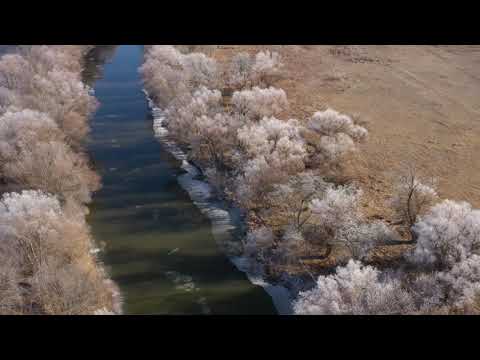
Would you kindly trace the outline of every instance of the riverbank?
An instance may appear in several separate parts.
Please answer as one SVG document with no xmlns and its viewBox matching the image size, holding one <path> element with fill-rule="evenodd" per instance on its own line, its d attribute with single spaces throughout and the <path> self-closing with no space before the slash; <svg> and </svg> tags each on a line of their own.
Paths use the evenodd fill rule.
<svg viewBox="0 0 480 360">
<path fill-rule="evenodd" d="M 5 314 L 40 314 L 71 315 L 121 312 L 121 300 L 114 283 L 110 280 L 97 256 L 98 248 L 90 233 L 90 229 L 85 219 L 92 193 L 100 187 L 100 180 L 91 167 L 83 146 L 89 129 L 88 124 L 89 116 L 95 111 L 96 101 L 81 75 L 84 68 L 84 59 L 93 46 L 56 45 L 44 46 L 20 46 L 14 53 L 3 56 L 0 61 L 0 143 L 1 184 L 0 221 L 1 229 L 0 274 L 2 285 L 0 300 L 1 312 Z"/>
<path fill-rule="evenodd" d="M 213 228 L 211 219 L 196 206 L 186 189 L 191 185 L 202 195 L 203 187 L 197 177 L 182 169 L 182 161 L 177 158 L 169 145 L 154 136 L 154 121 L 145 96 L 138 71 L 143 55 L 143 46 L 118 46 L 95 85 L 95 93 L 102 105 L 93 120 L 89 153 L 103 179 L 103 188 L 94 195 L 89 220 L 94 236 L 103 246 L 102 257 L 113 279 L 119 286 L 124 297 L 124 313 L 132 314 L 276 314 L 275 309 L 270 298 L 261 287 L 251 284 L 247 277 L 232 264 L 218 246 L 219 227 L 223 229 L 230 225 L 223 223 L 222 213 L 212 209 L 211 215 L 217 215 Z"/>
<path fill-rule="evenodd" d="M 272 299 L 278 314 L 283 315 L 289 315 L 293 313 L 292 302 L 297 293 L 288 290 L 290 283 L 286 282 L 275 285 L 270 284 L 265 280 L 265 276 L 260 270 L 261 266 L 252 259 L 242 255 L 242 240 L 245 236 L 246 229 L 245 218 L 240 209 L 235 208 L 233 204 L 219 199 L 214 188 L 210 185 L 197 167 L 189 162 L 187 154 L 176 144 L 174 139 L 169 136 L 169 132 L 166 126 L 166 118 L 164 112 L 154 104 L 145 91 L 153 117 L 153 126 L 155 135 L 165 148 L 181 163 L 181 168 L 186 172 L 179 177 L 179 183 L 188 193 L 194 204 L 211 220 L 212 232 L 218 247 L 240 271 L 244 272 L 252 284 L 262 287 Z"/>
</svg>

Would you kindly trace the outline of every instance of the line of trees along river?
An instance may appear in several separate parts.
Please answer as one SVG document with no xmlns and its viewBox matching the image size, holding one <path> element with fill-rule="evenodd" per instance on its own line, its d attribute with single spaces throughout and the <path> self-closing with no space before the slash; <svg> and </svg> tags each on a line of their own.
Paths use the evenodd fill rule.
<svg viewBox="0 0 480 360">
<path fill-rule="evenodd" d="M 94 84 L 95 94 L 101 105 L 91 124 L 92 129 L 89 152 L 102 178 L 103 188 L 94 195 L 89 219 L 95 239 L 104 246 L 103 258 L 113 279 L 119 286 L 124 298 L 124 311 L 128 314 L 276 314 L 271 299 L 263 289 L 250 283 L 246 276 L 235 267 L 218 248 L 212 235 L 211 223 L 192 202 L 187 193 L 178 185 L 178 178 L 183 172 L 178 161 L 164 149 L 161 143 L 154 137 L 151 113 L 144 94 L 142 82 L 138 70 L 143 61 L 143 46 L 104 47 L 100 46 L 90 57 L 87 69 L 98 69 L 98 74 Z M 89 70 L 87 74 L 94 75 L 95 71 Z"/>
</svg>

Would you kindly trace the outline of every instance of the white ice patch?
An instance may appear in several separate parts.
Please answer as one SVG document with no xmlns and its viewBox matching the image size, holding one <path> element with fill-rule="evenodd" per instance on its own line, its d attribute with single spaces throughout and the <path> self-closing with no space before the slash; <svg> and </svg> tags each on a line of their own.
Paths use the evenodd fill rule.
<svg viewBox="0 0 480 360">
<path fill-rule="evenodd" d="M 201 211 L 205 215 L 211 220 L 212 226 L 212 232 L 218 246 L 238 269 L 246 274 L 251 283 L 263 287 L 273 300 L 274 305 L 278 313 L 282 315 L 292 314 L 292 300 L 289 291 L 285 287 L 278 285 L 272 285 L 265 281 L 261 273 L 255 270 L 259 268 L 259 264 L 255 264 L 253 259 L 242 256 L 237 256 L 232 254 L 238 254 L 238 250 L 240 246 L 239 241 L 233 236 L 233 232 L 237 227 L 230 210 L 220 201 L 212 195 L 214 192 L 212 186 L 206 182 L 195 179 L 200 173 L 197 168 L 188 162 L 187 156 L 183 151 L 169 136 L 169 132 L 166 126 L 166 117 L 163 111 L 155 105 L 149 97 L 147 92 L 144 91 L 148 100 L 148 104 L 153 114 L 153 127 L 155 136 L 167 151 L 182 163 L 181 168 L 187 172 L 178 177 L 178 182 L 188 193 L 193 202 Z"/>
<path fill-rule="evenodd" d="M 194 282 L 192 277 L 188 275 L 182 274 L 176 271 L 168 271 L 164 273 L 168 279 L 174 283 L 176 290 L 183 291 L 189 293 L 195 293 L 200 292 L 200 288 L 196 286 L 195 282 Z M 207 299 L 203 296 L 199 296 L 195 302 L 201 306 L 202 312 L 204 314 L 210 314 L 211 311 L 207 303 Z"/>
</svg>

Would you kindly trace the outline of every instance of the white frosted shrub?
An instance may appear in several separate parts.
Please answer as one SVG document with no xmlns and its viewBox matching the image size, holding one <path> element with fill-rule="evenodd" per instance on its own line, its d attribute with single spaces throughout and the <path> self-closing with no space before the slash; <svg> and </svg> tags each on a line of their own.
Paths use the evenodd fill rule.
<svg viewBox="0 0 480 360">
<path fill-rule="evenodd" d="M 81 82 L 80 75 L 81 64 L 78 58 L 74 59 L 68 51 L 64 52 L 56 48 L 48 46 L 33 46 L 24 51 L 24 56 L 18 54 L 5 56 L 0 61 L 0 71 L 1 85 L 10 91 L 3 91 L 1 102 L 4 107 L 9 105 L 21 109 L 27 108 L 49 114 L 57 123 L 71 140 L 79 143 L 88 131 L 87 118 L 96 108 L 96 101 L 90 94 L 90 88 Z M 72 68 L 78 72 L 71 72 Z M 58 63 L 54 60 L 58 58 Z"/>
<path fill-rule="evenodd" d="M 104 277 L 101 273 L 89 271 L 83 271 L 75 265 L 69 264 L 58 267 L 47 264 L 43 264 L 40 268 L 32 277 L 30 281 L 31 285 L 29 300 L 35 305 L 34 312 L 45 315 L 75 315 L 82 314 L 89 315 L 93 313 L 100 307 L 111 302 L 111 295 L 107 290 Z"/>
<path fill-rule="evenodd" d="M 148 48 L 145 54 L 145 62 L 140 68 L 140 72 L 142 73 L 146 89 L 164 107 L 168 105 L 174 98 L 179 96 L 188 92 L 187 83 L 186 85 L 187 78 L 186 73 L 182 71 L 181 57 L 184 56 L 171 45 L 155 45 Z"/>
<path fill-rule="evenodd" d="M 34 75 L 34 70 L 31 64 L 22 56 L 18 54 L 8 54 L 0 57 L 0 86 L 10 90 L 29 91 L 31 82 Z"/>
<path fill-rule="evenodd" d="M 254 63 L 252 67 L 252 80 L 254 84 L 263 84 L 268 86 L 273 76 L 279 75 L 283 66 L 280 55 L 277 53 L 266 50 L 256 54 Z"/>
<path fill-rule="evenodd" d="M 218 81 L 217 70 L 217 66 L 215 61 L 200 53 L 183 54 L 174 47 L 169 45 L 157 45 L 149 47 L 145 55 L 145 61 L 140 70 L 142 72 L 147 90 L 165 107 L 177 98 L 185 96 L 202 86 L 209 87 L 215 87 Z"/>
<path fill-rule="evenodd" d="M 358 204 L 359 200 L 362 195 L 361 191 L 352 187 L 346 186 L 341 186 L 339 187 L 329 187 L 325 192 L 323 198 L 319 199 L 314 199 L 311 201 L 310 208 L 315 217 L 316 221 L 326 229 L 334 234 L 346 223 L 353 221 L 359 216 L 358 211 Z"/>
<path fill-rule="evenodd" d="M 413 230 L 417 235 L 417 244 L 410 258 L 414 262 L 418 264 L 427 266 L 431 265 L 442 269 L 449 268 L 455 264 L 465 260 L 473 253 L 477 253 L 480 245 L 480 211 L 472 209 L 471 205 L 465 202 L 457 202 L 446 200 L 435 206 L 413 226 Z"/>
<path fill-rule="evenodd" d="M 366 129 L 358 125 L 355 125 L 352 119 L 348 116 L 329 108 L 324 111 L 317 112 L 313 115 L 308 124 L 309 128 L 325 136 L 333 136 L 339 133 L 343 133 L 351 137 L 353 140 L 358 141 L 362 140 L 366 137 L 368 133 Z"/>
<path fill-rule="evenodd" d="M 478 295 L 480 294 L 480 256 L 476 255 L 473 255 L 468 258 L 456 264 L 448 271 L 441 272 L 437 275 L 440 282 L 446 289 L 447 300 L 451 305 L 459 307 L 473 303 Z"/>
<path fill-rule="evenodd" d="M 271 87 L 266 89 L 262 89 L 258 87 L 254 87 L 253 89 L 234 92 L 232 98 L 231 103 L 235 106 L 235 110 L 248 119 L 257 121 L 265 117 L 270 117 L 279 115 L 282 112 L 287 109 L 288 105 L 287 97 L 285 91 L 282 89 L 278 89 Z"/>
<path fill-rule="evenodd" d="M 412 297 L 416 309 L 418 314 L 430 314 L 439 312 L 446 304 L 445 297 L 445 287 L 439 280 L 437 273 L 423 273 L 414 277 L 414 279 L 406 283 L 406 288 Z"/>
<path fill-rule="evenodd" d="M 56 70 L 48 72 L 45 77 L 34 76 L 33 82 L 34 92 L 28 97 L 24 103 L 26 107 L 50 114 L 64 132 L 69 137 L 74 141 L 79 142 L 83 139 L 88 131 L 87 118 L 96 108 L 97 104 L 95 99 L 90 93 L 89 87 L 84 84 L 72 73 Z"/>
<path fill-rule="evenodd" d="M 235 55 L 232 59 L 229 66 L 227 73 L 227 85 L 235 89 L 242 89 L 248 85 L 252 77 L 254 61 L 248 53 L 242 52 Z"/>
<path fill-rule="evenodd" d="M 292 121 L 287 122 L 272 118 L 264 118 L 260 122 L 242 127 L 238 131 L 238 139 L 244 152 L 246 161 L 237 180 L 236 192 L 238 201 L 248 208 L 263 206 L 267 200 L 268 193 L 272 191 L 274 185 L 285 181 L 289 176 L 302 172 L 305 168 L 304 160 L 306 156 L 305 144 L 298 134 L 296 123 Z"/>
<path fill-rule="evenodd" d="M 402 221 L 410 228 L 414 225 L 417 220 L 418 216 L 422 214 L 433 205 L 438 198 L 438 195 L 434 187 L 434 182 L 421 179 L 416 174 L 414 169 L 411 168 L 406 171 L 401 173 L 396 177 L 396 181 L 394 189 L 394 193 L 390 201 L 390 203 L 397 217 Z M 411 234 L 413 238 L 416 234 Z"/>
<path fill-rule="evenodd" d="M 234 133 L 232 133 L 232 121 L 234 121 L 230 116 L 222 114 L 217 114 L 213 117 L 206 116 L 196 117 L 193 124 L 195 131 L 190 137 L 190 142 L 192 149 L 192 154 L 193 158 L 206 164 L 210 164 L 218 169 L 222 169 L 228 162 L 229 149 L 234 141 Z"/>
<path fill-rule="evenodd" d="M 39 46 L 30 46 L 25 49 L 22 49 L 21 53 L 29 62 L 33 66 L 34 70 L 37 74 L 43 74 L 52 69 L 56 68 L 73 73 L 77 74 L 79 80 L 83 66 L 82 61 L 84 55 L 94 47 L 90 45 L 41 45 Z"/>
<path fill-rule="evenodd" d="M 354 259 L 363 259 L 367 258 L 371 250 L 379 245 L 383 245 L 394 238 L 394 235 L 391 229 L 382 221 L 366 222 L 365 223 L 358 219 L 355 221 L 348 221 L 341 226 L 336 235 L 336 240 L 347 247 Z"/>
<path fill-rule="evenodd" d="M 310 171 L 305 171 L 289 178 L 287 182 L 273 185 L 273 191 L 268 196 L 268 200 L 266 206 L 266 212 L 276 217 L 280 216 L 284 226 L 293 225 L 296 229 L 300 230 L 311 223 L 312 215 L 309 205 L 312 199 L 317 197 L 322 197 L 327 185 L 323 178 Z"/>
<path fill-rule="evenodd" d="M 1 251 L 2 255 L 10 254 L 16 261 L 18 266 L 28 273 L 36 270 L 43 262 L 50 261 L 47 257 L 51 257 L 57 261 L 72 261 L 77 257 L 84 257 L 90 250 L 90 240 L 83 221 L 78 217 L 69 217 L 64 214 L 58 200 L 53 196 L 34 190 L 20 193 L 8 193 L 4 195 L 0 203 L 0 211 Z"/>
<path fill-rule="evenodd" d="M 215 88 L 218 84 L 218 80 L 217 65 L 215 60 L 208 57 L 202 53 L 192 53 L 185 55 L 181 58 L 181 62 L 184 69 L 188 75 L 188 80 L 192 88 L 196 88 L 203 86 L 211 88 Z"/>
<path fill-rule="evenodd" d="M 210 90 L 204 87 L 200 87 L 188 100 L 185 104 L 169 108 L 171 109 L 167 112 L 168 120 L 168 128 L 176 138 L 183 142 L 188 143 L 193 136 L 196 136 L 196 132 L 199 130 L 195 120 L 203 116 L 213 117 L 220 112 L 221 93 L 217 90 Z"/>
<path fill-rule="evenodd" d="M 246 209 L 261 209 L 267 200 L 268 195 L 273 189 L 274 184 L 280 183 L 286 180 L 288 176 L 279 169 L 274 167 L 268 163 L 263 155 L 250 160 L 245 163 L 241 174 L 235 179 L 235 197 L 242 207 Z"/>
<path fill-rule="evenodd" d="M 341 133 L 334 136 L 323 136 L 318 144 L 322 152 L 321 153 L 325 158 L 327 160 L 333 161 L 340 158 L 344 155 L 354 150 L 355 148 L 355 144 L 352 139 L 346 134 Z"/>
<path fill-rule="evenodd" d="M 265 117 L 260 122 L 244 126 L 238 130 L 238 139 L 243 145 L 248 157 L 252 158 L 263 155 L 268 162 L 278 166 L 283 167 L 285 171 L 290 173 L 303 171 L 304 165 L 303 161 L 306 156 L 306 151 L 304 142 L 298 132 L 298 124 L 295 120 L 283 121 L 273 117 L 269 118 Z"/>
<path fill-rule="evenodd" d="M 1 297 L 7 304 L 9 309 L 14 309 L 17 313 L 34 314 L 87 314 L 102 306 L 111 307 L 111 295 L 105 285 L 105 275 L 96 263 L 96 259 L 91 255 L 92 243 L 88 229 L 83 217 L 65 212 L 56 197 L 37 191 L 24 191 L 20 193 L 5 193 L 0 202 L 0 264 L 8 264 L 10 272 L 2 271 L 0 265 L 0 285 Z M 15 289 L 21 281 L 24 285 L 21 292 Z M 2 308 L 1 313 L 5 313 Z"/>
<path fill-rule="evenodd" d="M 89 45 L 59 46 L 21 46 L 18 54 L 0 58 L 0 164 L 3 182 L 9 187 L 28 189 L 39 189 L 46 192 L 34 190 L 4 194 L 0 203 L 0 314 L 89 314 L 100 308 L 113 308 L 113 293 L 106 283 L 105 273 L 95 257 L 88 227 L 84 219 L 84 203 L 90 201 L 91 192 L 97 189 L 99 184 L 98 176 L 89 168 L 86 157 L 80 152 L 76 152 L 88 130 L 87 119 L 97 106 L 90 88 L 82 83 L 83 56 L 93 47 Z"/>
<path fill-rule="evenodd" d="M 21 149 L 30 149 L 35 152 L 35 147 L 38 142 L 59 141 L 63 141 L 64 135 L 53 120 L 47 114 L 27 109 L 19 111 L 8 111 L 0 116 L 0 162 L 2 163 L 8 160 L 12 161 Z"/>
<path fill-rule="evenodd" d="M 366 222 L 363 218 L 359 208 L 359 201 L 362 195 L 361 190 L 347 186 L 334 187 L 330 186 L 324 192 L 322 198 L 314 198 L 310 204 L 310 211 L 312 215 L 312 221 L 319 226 L 317 234 L 326 241 L 331 244 L 338 244 L 346 247 L 354 259 L 362 259 L 367 257 L 372 249 L 379 245 L 384 244 L 394 238 L 394 234 L 385 223 L 380 221 Z"/>
<path fill-rule="evenodd" d="M 4 114 L 8 109 L 13 107 L 16 101 L 14 92 L 13 92 L 9 89 L 5 88 L 7 87 L 0 86 L 0 115 Z"/>
<path fill-rule="evenodd" d="M 75 153 L 62 142 L 51 141 L 46 143 L 38 143 L 34 149 L 22 149 L 17 157 L 5 164 L 3 169 L 5 178 L 14 183 L 19 185 L 23 188 L 30 189 L 37 189 L 58 195 L 64 200 L 73 200 L 80 204 L 87 203 L 91 200 L 91 192 L 98 189 L 99 185 L 99 180 L 98 175 L 89 168 L 86 158 L 80 154 Z"/>
<path fill-rule="evenodd" d="M 366 129 L 358 125 L 354 124 L 353 120 L 348 116 L 331 109 L 315 113 L 309 121 L 307 127 L 316 134 L 317 138 L 314 144 L 317 151 L 316 156 L 318 161 L 334 162 L 340 160 L 345 155 L 356 150 L 356 143 L 363 141 L 367 137 L 368 133 Z"/>
<path fill-rule="evenodd" d="M 394 278 L 382 277 L 378 270 L 370 266 L 364 266 L 359 262 L 351 260 L 345 267 L 337 267 L 335 275 L 325 276 L 320 276 L 314 289 L 300 293 L 299 297 L 294 304 L 294 310 L 296 314 L 325 315 L 349 315 L 394 314 L 410 313 L 413 309 L 413 302 L 411 296 L 401 288 L 401 282 Z"/>
</svg>

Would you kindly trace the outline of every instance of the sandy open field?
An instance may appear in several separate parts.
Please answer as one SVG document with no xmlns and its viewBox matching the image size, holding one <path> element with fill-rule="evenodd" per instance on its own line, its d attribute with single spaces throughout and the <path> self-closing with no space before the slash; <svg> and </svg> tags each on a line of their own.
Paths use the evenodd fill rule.
<svg viewBox="0 0 480 360">
<path fill-rule="evenodd" d="M 329 107 L 350 115 L 358 115 L 361 121 L 365 121 L 370 133 L 367 143 L 361 146 L 355 165 L 350 167 L 354 179 L 361 184 L 365 192 L 365 207 L 369 215 L 374 216 L 385 212 L 384 204 L 391 191 L 391 172 L 403 161 L 413 162 L 425 175 L 437 177 L 439 194 L 443 198 L 469 201 L 476 207 L 480 207 L 480 46 L 328 46 L 312 45 L 306 46 L 222 46 L 213 54 L 218 58 L 228 58 L 238 51 L 254 52 L 263 49 L 272 49 L 282 54 L 286 76 L 275 85 L 287 91 L 291 106 L 289 116 L 301 119 L 306 118 L 314 112 Z"/>
</svg>

